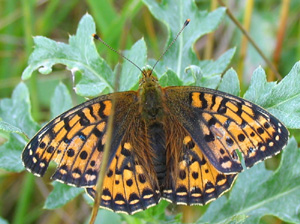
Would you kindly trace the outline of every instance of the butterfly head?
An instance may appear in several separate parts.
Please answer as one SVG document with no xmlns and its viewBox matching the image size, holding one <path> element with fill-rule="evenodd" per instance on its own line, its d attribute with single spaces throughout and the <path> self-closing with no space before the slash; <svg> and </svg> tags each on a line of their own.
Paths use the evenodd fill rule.
<svg viewBox="0 0 300 224">
<path fill-rule="evenodd" d="M 140 88 L 144 87 L 148 87 L 153 86 L 155 87 L 159 85 L 158 83 L 158 79 L 153 74 L 153 70 L 151 69 L 144 69 L 142 72 L 142 77 L 139 82 L 139 86 Z"/>
</svg>

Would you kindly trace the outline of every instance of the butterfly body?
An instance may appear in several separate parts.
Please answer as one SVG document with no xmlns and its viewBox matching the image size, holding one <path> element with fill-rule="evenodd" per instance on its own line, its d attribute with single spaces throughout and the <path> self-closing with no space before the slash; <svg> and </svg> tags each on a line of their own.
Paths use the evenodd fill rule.
<svg viewBox="0 0 300 224">
<path fill-rule="evenodd" d="M 198 87 L 170 87 L 162 88 L 150 70 L 146 70 L 143 74 L 138 91 L 119 92 L 106 95 L 90 100 L 67 111 L 50 122 L 37 133 L 25 148 L 22 157 L 24 165 L 29 171 L 41 176 L 45 173 L 50 161 L 56 162 L 58 166 L 52 178 L 68 184 L 86 188 L 88 194 L 94 198 L 95 192 L 95 187 L 100 167 L 104 146 L 106 142 L 107 121 L 111 113 L 112 97 L 115 96 L 115 105 L 112 140 L 107 172 L 105 176 L 101 201 L 101 206 L 117 212 L 122 212 L 132 214 L 154 205 L 162 198 L 177 204 L 202 205 L 220 196 L 230 188 L 239 172 L 243 170 L 237 151 L 243 155 L 246 166 L 250 167 L 256 163 L 280 152 L 287 142 L 288 132 L 282 123 L 262 108 L 246 100 L 219 91 Z"/>
</svg>

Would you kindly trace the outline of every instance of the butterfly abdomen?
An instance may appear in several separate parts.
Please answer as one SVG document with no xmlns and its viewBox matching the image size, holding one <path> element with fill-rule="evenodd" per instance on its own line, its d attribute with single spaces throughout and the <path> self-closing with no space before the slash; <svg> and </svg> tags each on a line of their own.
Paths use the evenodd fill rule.
<svg viewBox="0 0 300 224">
<path fill-rule="evenodd" d="M 159 122 L 158 122 L 151 124 L 148 128 L 148 134 L 150 142 L 150 146 L 153 151 L 154 156 L 152 160 L 153 162 L 154 169 L 157 175 L 159 185 L 162 186 L 163 183 L 166 175 L 166 141 L 164 129 L 163 124 Z"/>
</svg>

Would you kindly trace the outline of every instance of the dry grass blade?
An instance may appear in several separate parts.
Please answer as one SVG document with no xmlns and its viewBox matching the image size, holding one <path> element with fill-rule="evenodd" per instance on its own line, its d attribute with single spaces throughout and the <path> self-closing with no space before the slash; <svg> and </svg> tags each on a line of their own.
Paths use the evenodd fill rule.
<svg viewBox="0 0 300 224">
<path fill-rule="evenodd" d="M 115 104 L 116 100 L 113 94 L 112 98 L 112 102 L 111 113 L 108 119 L 107 138 L 106 145 L 105 143 L 103 154 L 102 161 L 99 174 L 98 179 L 96 186 L 95 199 L 93 207 L 92 212 L 91 218 L 89 224 L 94 224 L 96 219 L 101 201 L 103 182 L 107 169 L 107 164 L 111 147 L 111 143 L 113 128 L 113 123 L 115 108 Z M 119 87 L 119 82 L 121 73 L 118 68 L 115 77 L 114 90 L 117 91 Z"/>
<path fill-rule="evenodd" d="M 226 12 L 227 14 L 230 18 L 237 26 L 242 32 L 246 37 L 252 45 L 264 60 L 279 80 L 283 79 L 282 78 L 280 74 L 278 72 L 276 68 L 273 64 L 265 55 L 262 51 L 250 36 L 249 34 L 239 22 L 234 16 L 228 8 L 227 7 Z M 226 7 L 222 0 L 218 0 L 219 4 L 224 7 Z"/>
</svg>

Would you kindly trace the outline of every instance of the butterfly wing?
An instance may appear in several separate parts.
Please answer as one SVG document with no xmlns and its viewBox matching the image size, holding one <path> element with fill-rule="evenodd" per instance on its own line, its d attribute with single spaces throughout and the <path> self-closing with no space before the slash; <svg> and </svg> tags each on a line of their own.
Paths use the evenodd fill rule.
<svg viewBox="0 0 300 224">
<path fill-rule="evenodd" d="M 223 174 L 216 169 L 205 156 L 202 151 L 189 134 L 180 124 L 175 117 L 170 116 L 167 122 L 169 129 L 167 141 L 169 143 L 167 146 L 167 154 L 169 159 L 167 163 L 168 170 L 166 176 L 164 189 L 162 193 L 162 198 L 177 204 L 192 205 L 203 205 L 219 197 L 228 190 L 230 189 L 237 175 L 238 174 Z"/>
<path fill-rule="evenodd" d="M 149 142 L 145 133 L 145 127 L 140 119 L 134 119 L 129 126 L 129 131 L 124 136 L 109 167 L 103 183 L 103 189 L 101 199 L 101 204 L 100 206 L 111 210 L 115 212 L 120 212 L 130 214 L 146 209 L 157 204 L 160 199 L 160 193 L 158 183 L 152 162 L 152 154 L 150 148 Z M 96 186 L 86 189 L 87 193 L 93 198 L 95 197 L 95 192 Z"/>
<path fill-rule="evenodd" d="M 71 109 L 55 118 L 40 130 L 31 140 L 25 148 L 22 154 L 22 159 L 25 167 L 31 172 L 39 176 L 43 176 L 50 162 L 54 161 L 58 166 L 52 178 L 71 185 L 80 186 L 92 186 L 96 184 L 102 156 L 104 145 L 106 141 L 106 130 L 108 118 L 111 112 L 111 104 L 112 94 L 108 94 L 88 101 Z M 111 149 L 109 163 L 111 162 L 118 148 L 129 123 L 137 110 L 137 97 L 136 92 L 128 91 L 130 92 L 114 93 L 116 97 L 116 106 L 114 120 L 113 140 L 111 143 Z"/>
<path fill-rule="evenodd" d="M 241 152 L 244 158 L 247 167 L 251 167 L 256 163 L 279 153 L 286 144 L 288 139 L 288 131 L 281 122 L 272 115 L 260 107 L 244 99 L 218 91 L 199 87 L 168 87 L 164 89 L 166 101 L 166 105 L 170 113 L 177 118 L 187 132 L 209 161 L 219 172 L 228 174 L 242 171 L 242 166 L 236 151 L 237 150 Z"/>
</svg>

